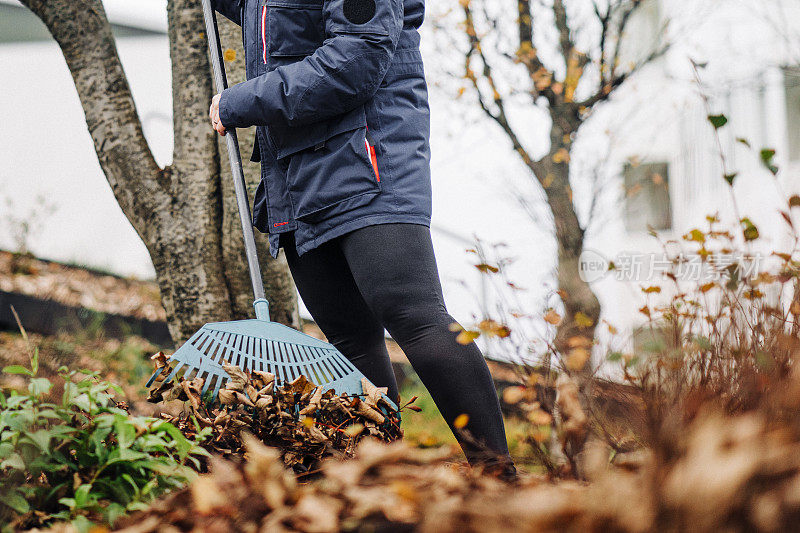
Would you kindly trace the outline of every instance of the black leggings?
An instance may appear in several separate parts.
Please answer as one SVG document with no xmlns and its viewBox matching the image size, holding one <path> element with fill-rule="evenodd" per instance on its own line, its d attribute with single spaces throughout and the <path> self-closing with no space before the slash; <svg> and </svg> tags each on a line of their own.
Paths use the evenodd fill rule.
<svg viewBox="0 0 800 533">
<path fill-rule="evenodd" d="M 425 225 L 394 223 L 375 225 L 356 230 L 326 243 L 298 257 L 292 233 L 282 234 L 282 241 L 290 270 L 303 301 L 328 340 L 377 386 L 388 387 L 388 396 L 397 401 L 398 389 L 384 340 L 384 327 L 404 352 L 451 428 L 457 416 L 465 414 L 469 417 L 466 427 L 468 438 L 454 432 L 471 463 L 509 455 L 498 398 L 484 358 L 475 344 L 461 345 L 449 326 L 456 321 L 446 312 L 429 230 Z"/>
</svg>

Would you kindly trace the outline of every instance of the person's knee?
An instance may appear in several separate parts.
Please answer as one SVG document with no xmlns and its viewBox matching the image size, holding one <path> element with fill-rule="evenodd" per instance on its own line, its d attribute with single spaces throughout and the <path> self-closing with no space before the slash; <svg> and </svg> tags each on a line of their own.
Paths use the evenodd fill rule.
<svg viewBox="0 0 800 533">
<path fill-rule="evenodd" d="M 425 334 L 432 329 L 447 328 L 453 321 L 443 304 L 435 303 L 424 305 L 384 305 L 377 313 L 380 319 L 393 338 L 399 342 L 405 339 L 413 338 Z"/>
<path fill-rule="evenodd" d="M 350 360 L 356 360 L 363 357 L 373 356 L 374 354 L 379 353 L 385 348 L 385 336 L 383 327 L 375 327 L 365 328 L 353 327 L 355 328 L 338 329 L 330 333 L 326 333 L 327 340 L 333 345 Z"/>
</svg>

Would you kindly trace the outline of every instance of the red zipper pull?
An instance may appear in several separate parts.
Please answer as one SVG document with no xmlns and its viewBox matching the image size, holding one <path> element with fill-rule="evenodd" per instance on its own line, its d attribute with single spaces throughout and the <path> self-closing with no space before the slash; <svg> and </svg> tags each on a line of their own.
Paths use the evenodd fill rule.
<svg viewBox="0 0 800 533">
<path fill-rule="evenodd" d="M 374 145 L 372 143 L 372 137 L 369 133 L 368 128 L 365 138 L 365 145 L 368 157 L 370 159 L 376 178 L 377 182 L 380 183 L 380 177 L 379 173 L 376 153 Z"/>
</svg>

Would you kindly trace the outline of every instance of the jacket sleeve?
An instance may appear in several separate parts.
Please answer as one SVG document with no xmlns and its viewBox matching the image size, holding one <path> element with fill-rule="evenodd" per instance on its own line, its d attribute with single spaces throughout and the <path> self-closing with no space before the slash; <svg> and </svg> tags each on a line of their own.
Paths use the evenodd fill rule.
<svg viewBox="0 0 800 533">
<path fill-rule="evenodd" d="M 220 118 L 225 127 L 247 127 L 255 125 L 280 125 L 299 126 L 323 120 L 350 111 L 374 95 L 392 60 L 402 27 L 403 13 L 402 0 L 324 0 L 323 9 L 326 38 L 322 46 L 301 61 L 279 67 L 262 75 L 229 88 L 223 92 L 220 101 Z"/>
<path fill-rule="evenodd" d="M 212 7 L 227 18 L 237 24 L 241 26 L 241 0 L 211 0 Z"/>
</svg>

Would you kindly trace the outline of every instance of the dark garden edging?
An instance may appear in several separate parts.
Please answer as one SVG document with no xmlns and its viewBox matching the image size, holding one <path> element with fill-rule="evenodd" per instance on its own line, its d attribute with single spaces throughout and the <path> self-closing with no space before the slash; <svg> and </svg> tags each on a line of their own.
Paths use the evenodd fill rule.
<svg viewBox="0 0 800 533">
<path fill-rule="evenodd" d="M 137 335 L 157 346 L 167 349 L 173 345 L 166 323 L 115 314 L 101 312 L 80 307 L 69 306 L 55 301 L 18 293 L 0 291 L 0 330 L 17 331 L 18 326 L 11 310 L 12 305 L 19 316 L 24 328 L 28 331 L 45 335 L 55 335 L 60 332 L 73 334 L 92 329 L 101 329 L 106 337 L 123 340 L 126 336 Z"/>
</svg>

